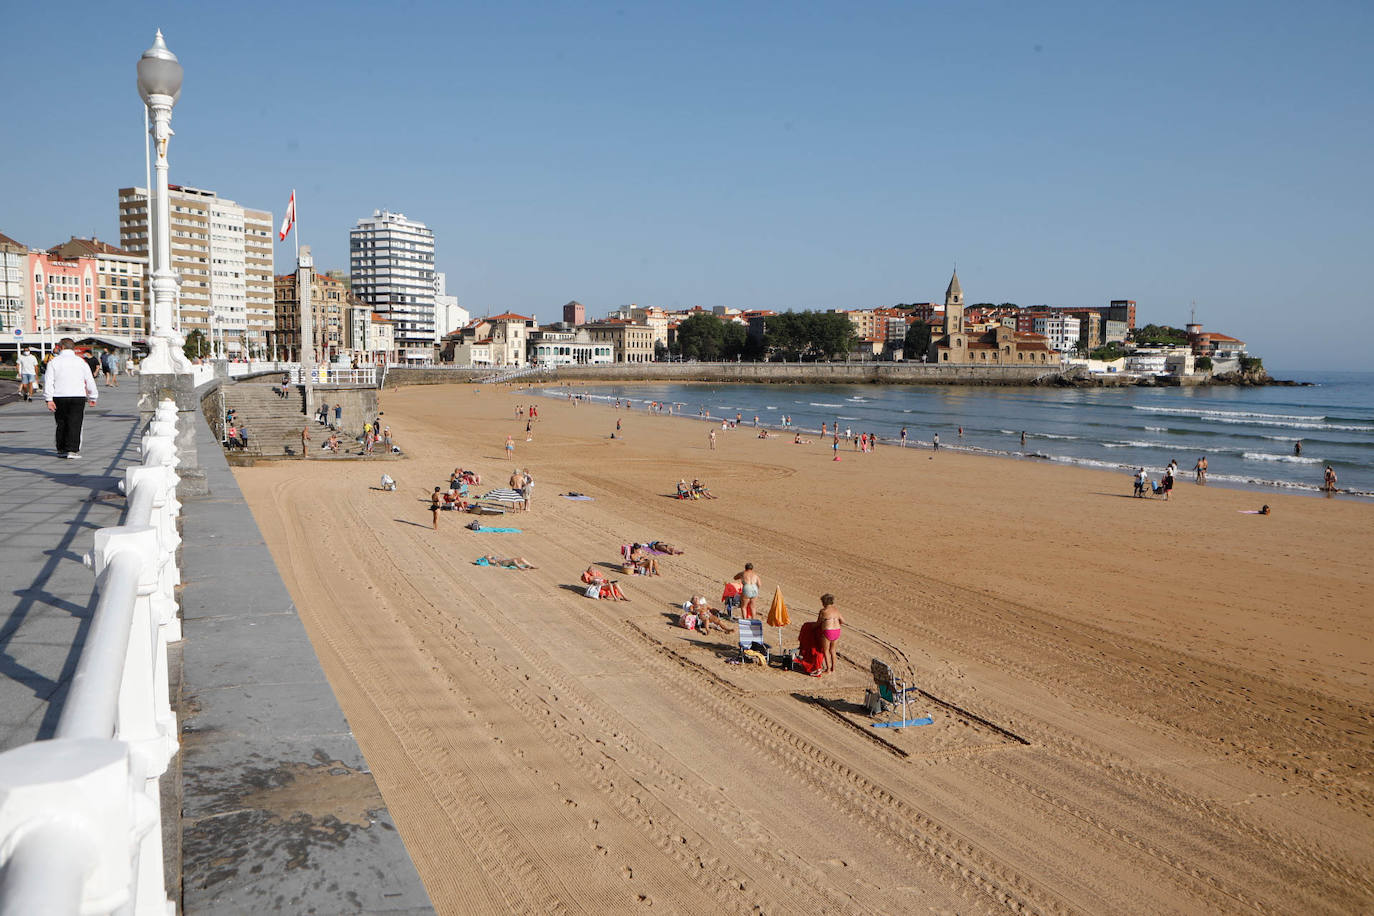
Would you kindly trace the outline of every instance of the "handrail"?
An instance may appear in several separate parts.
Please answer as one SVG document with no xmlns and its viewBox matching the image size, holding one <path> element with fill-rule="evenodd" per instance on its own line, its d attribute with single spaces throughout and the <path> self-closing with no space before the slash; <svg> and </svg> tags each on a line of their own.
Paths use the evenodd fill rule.
<svg viewBox="0 0 1374 916">
<path fill-rule="evenodd" d="M 173 910 L 162 872 L 159 780 L 178 748 L 176 721 L 169 702 L 166 644 L 181 638 L 175 595 L 177 535 L 176 404 L 164 399 L 141 442 L 142 464 L 126 468 L 121 487 L 127 497 L 124 525 L 99 529 L 85 563 L 96 571 L 97 604 L 53 738 L 33 742 L 0 754 L 0 914 L 117 912 L 163 916 Z"/>
<path fill-rule="evenodd" d="M 86 644 L 78 661 L 56 731 L 56 738 L 108 738 L 114 736 L 120 685 L 130 642 L 140 575 L 145 559 L 131 549 L 115 557 L 100 578 L 98 585 L 100 596 L 92 620 Z"/>
</svg>

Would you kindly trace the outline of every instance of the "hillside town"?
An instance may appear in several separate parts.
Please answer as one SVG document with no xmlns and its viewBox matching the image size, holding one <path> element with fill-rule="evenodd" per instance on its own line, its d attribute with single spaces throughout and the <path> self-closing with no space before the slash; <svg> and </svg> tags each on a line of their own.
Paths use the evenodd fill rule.
<svg viewBox="0 0 1374 916">
<path fill-rule="evenodd" d="M 943 300 L 867 308 L 791 311 L 714 306 L 677 309 L 631 304 L 610 308 L 596 318 L 577 300 L 562 305 L 560 321 L 542 324 L 534 317 L 506 311 L 477 317 L 448 292 L 446 274 L 435 270 L 435 238 L 429 227 L 398 212 L 378 209 L 349 229 L 349 268 L 310 272 L 310 323 L 302 322 L 299 273 L 273 275 L 273 213 L 240 205 L 211 191 L 172 184 L 169 195 L 172 262 L 180 284 L 176 321 L 190 357 L 202 359 L 297 361 L 302 355 L 302 325 L 310 327 L 312 356 L 317 363 L 343 366 L 448 365 L 498 369 L 687 361 L 883 361 L 978 367 L 1017 366 L 1101 376 L 1204 378 L 1238 374 L 1258 367 L 1243 341 L 1189 320 L 1184 329 L 1137 322 L 1137 302 L 1121 298 L 1096 307 L 966 302 L 957 271 L 948 282 Z M 0 352 L 10 361 L 25 344 L 46 353 L 54 339 L 69 335 L 124 357 L 139 355 L 149 330 L 149 194 L 142 186 L 117 191 L 119 244 L 79 237 L 41 249 L 0 234 Z M 798 314 L 816 318 L 803 327 Z"/>
</svg>

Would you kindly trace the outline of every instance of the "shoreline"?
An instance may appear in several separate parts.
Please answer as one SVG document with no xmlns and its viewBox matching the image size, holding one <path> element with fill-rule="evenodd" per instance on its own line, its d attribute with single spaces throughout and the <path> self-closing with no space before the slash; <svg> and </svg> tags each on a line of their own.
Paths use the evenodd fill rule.
<svg viewBox="0 0 1374 916">
<path fill-rule="evenodd" d="M 1223 488 L 1248 492 L 1295 495 L 1311 498 L 1350 500 L 1365 503 L 1374 503 L 1374 492 L 1338 488 L 1334 493 L 1328 493 L 1317 485 L 1217 473 L 1210 474 L 1207 483 L 1200 486 L 1216 485 Z M 997 458 L 1104 471 L 1110 473 L 1133 474 L 1140 465 L 1104 462 L 1098 459 L 1057 456 L 1046 453 L 1020 452 L 946 443 L 942 442 L 939 450 L 978 457 Z M 761 422 L 757 426 L 741 423 L 739 430 L 763 429 L 788 435 L 798 432 L 810 436 L 821 436 L 819 428 L 780 425 Z M 511 391 L 528 391 L 537 396 L 556 402 L 567 397 L 544 390 L 549 386 L 541 384 L 512 384 L 508 385 Z M 705 423 L 719 423 L 728 417 L 675 412 L 656 415 Z M 910 438 L 907 448 L 914 451 L 931 451 L 932 441 Z M 587 400 L 602 406 L 610 406 L 617 398 L 607 395 L 583 395 Z M 899 440 L 878 435 L 879 448 L 900 448 Z M 655 382 L 617 382 L 627 387 Z M 1180 474 L 1178 482 L 1199 485 Z M 675 382 L 684 385 L 710 385 L 706 382 Z M 640 414 L 649 412 L 626 407 L 621 409 Z M 674 406 L 686 406 L 685 402 L 674 402 Z M 841 453 L 849 451 L 842 444 Z"/>
</svg>

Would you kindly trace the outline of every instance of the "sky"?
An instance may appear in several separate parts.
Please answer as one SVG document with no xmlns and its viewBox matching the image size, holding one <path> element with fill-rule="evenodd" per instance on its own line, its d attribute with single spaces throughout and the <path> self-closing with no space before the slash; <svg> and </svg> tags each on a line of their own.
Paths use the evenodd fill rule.
<svg viewBox="0 0 1374 916">
<path fill-rule="evenodd" d="M 0 150 L 0 232 L 43 249 L 75 235 L 118 241 L 116 188 L 144 184 L 143 117 L 134 68 L 159 27 L 186 70 L 169 152 L 171 179 L 280 215 L 296 189 L 301 243 L 312 245 L 318 269 L 348 268 L 348 229 L 382 207 L 430 225 L 450 293 L 475 315 L 513 311 L 553 322 L 574 298 L 594 317 L 625 304 L 821 310 L 940 300 L 956 264 L 967 301 L 1090 307 L 1134 298 L 1141 321 L 1184 325 L 1192 307 L 1205 327 L 1241 337 L 1272 368 L 1370 369 L 1366 332 L 1374 286 L 1374 69 L 1374 3 L 1356 2 L 1060 3 L 991 2 L 451 3 L 71 3 L 59 18 L 44 4 L 10 4 L 0 44 L 8 126 Z M 292 239 L 276 247 L 277 272 L 294 269 Z"/>
</svg>

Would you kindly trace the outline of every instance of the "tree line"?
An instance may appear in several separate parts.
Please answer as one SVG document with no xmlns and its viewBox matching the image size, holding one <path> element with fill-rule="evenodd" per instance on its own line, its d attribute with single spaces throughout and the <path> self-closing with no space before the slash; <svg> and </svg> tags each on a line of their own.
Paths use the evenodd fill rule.
<svg viewBox="0 0 1374 916">
<path fill-rule="evenodd" d="M 765 317 L 763 334 L 751 334 L 745 326 L 707 314 L 693 315 L 679 324 L 675 343 L 669 352 L 684 359 L 707 361 L 756 360 L 825 361 L 848 355 L 858 340 L 848 315 L 832 312 L 790 311 Z"/>
</svg>

